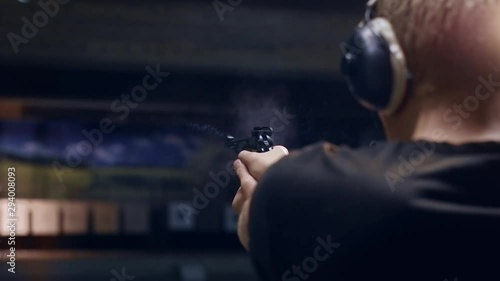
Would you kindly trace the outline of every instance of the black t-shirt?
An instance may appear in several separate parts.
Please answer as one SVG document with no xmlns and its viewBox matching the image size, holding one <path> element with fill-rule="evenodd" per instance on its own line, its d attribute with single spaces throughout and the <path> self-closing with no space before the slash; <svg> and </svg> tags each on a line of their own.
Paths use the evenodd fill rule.
<svg viewBox="0 0 500 281">
<path fill-rule="evenodd" d="M 383 143 L 376 146 L 357 150 L 321 143 L 291 154 L 278 162 L 265 173 L 258 185 L 251 204 L 249 221 L 250 253 L 258 275 L 265 281 L 334 280 L 431 281 L 500 280 L 500 143 L 477 143 L 458 146 L 425 142 Z"/>
</svg>

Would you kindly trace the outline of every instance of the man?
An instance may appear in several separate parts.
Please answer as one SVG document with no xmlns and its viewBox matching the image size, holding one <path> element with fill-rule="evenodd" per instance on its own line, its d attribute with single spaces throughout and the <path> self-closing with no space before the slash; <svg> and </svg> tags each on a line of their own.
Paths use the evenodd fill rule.
<svg viewBox="0 0 500 281">
<path fill-rule="evenodd" d="M 396 38 L 406 58 L 407 67 L 412 75 L 412 86 L 396 111 L 380 114 L 389 141 L 372 147 L 355 150 L 326 143 L 321 143 L 291 154 L 282 146 L 265 154 L 242 152 L 233 164 L 242 184 L 233 201 L 233 207 L 239 215 L 238 235 L 243 245 L 249 252 L 261 280 L 437 280 L 500 280 L 500 118 L 500 69 L 494 69 L 500 55 L 500 6 L 498 1 L 474 0 L 384 0 L 377 3 L 376 12 L 392 24 Z"/>
</svg>

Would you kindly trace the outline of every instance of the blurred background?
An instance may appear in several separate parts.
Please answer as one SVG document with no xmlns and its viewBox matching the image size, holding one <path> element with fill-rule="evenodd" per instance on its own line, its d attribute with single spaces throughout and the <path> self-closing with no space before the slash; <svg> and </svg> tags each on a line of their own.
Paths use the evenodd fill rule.
<svg viewBox="0 0 500 281">
<path fill-rule="evenodd" d="M 362 17 L 365 1 L 227 0 L 126 1 L 104 0 L 6 0 L 0 2 L 0 195 L 1 251 L 0 280 L 72 280 L 244 281 L 256 280 L 250 261 L 240 245 L 235 232 L 237 219 L 230 207 L 239 182 L 230 169 L 237 154 L 223 147 L 227 134 L 240 138 L 249 137 L 252 127 L 273 126 L 275 143 L 295 149 L 323 140 L 354 147 L 371 144 L 384 138 L 378 120 L 355 103 L 339 73 L 339 65 L 343 41 Z M 15 168 L 16 274 L 7 272 L 9 250 L 7 168 Z"/>
</svg>

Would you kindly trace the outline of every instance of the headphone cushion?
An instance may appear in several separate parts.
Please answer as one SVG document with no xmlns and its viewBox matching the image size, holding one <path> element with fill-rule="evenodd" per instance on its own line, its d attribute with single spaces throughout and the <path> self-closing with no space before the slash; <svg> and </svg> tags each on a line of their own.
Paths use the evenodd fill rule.
<svg viewBox="0 0 500 281">
<path fill-rule="evenodd" d="M 381 111 L 386 109 L 390 105 L 392 100 L 394 80 L 394 72 L 391 60 L 391 54 L 388 45 L 382 37 L 376 34 L 367 25 L 359 28 L 352 35 L 347 42 L 347 47 L 342 62 L 342 73 L 346 77 L 352 93 L 362 104 L 372 109 Z"/>
</svg>

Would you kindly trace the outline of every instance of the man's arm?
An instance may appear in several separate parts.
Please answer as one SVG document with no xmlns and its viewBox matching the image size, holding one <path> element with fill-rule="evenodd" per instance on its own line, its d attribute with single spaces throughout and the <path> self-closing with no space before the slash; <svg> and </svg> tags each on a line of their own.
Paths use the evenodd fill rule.
<svg viewBox="0 0 500 281">
<path fill-rule="evenodd" d="M 390 219 L 396 209 L 400 207 L 387 186 L 382 187 L 369 176 L 369 157 L 354 158 L 351 152 L 326 143 L 322 143 L 308 148 L 298 153 L 293 153 L 270 168 L 263 176 L 254 193 L 250 209 L 249 221 L 250 253 L 257 269 L 264 280 L 326 280 L 325 277 L 342 276 L 352 274 L 351 266 L 357 262 L 348 258 L 357 256 L 356 252 L 369 246 L 363 246 L 359 236 L 371 232 L 375 235 L 379 235 L 373 230 L 379 221 Z"/>
</svg>

